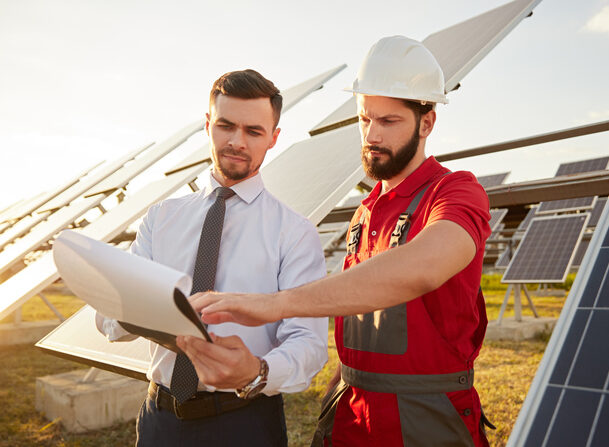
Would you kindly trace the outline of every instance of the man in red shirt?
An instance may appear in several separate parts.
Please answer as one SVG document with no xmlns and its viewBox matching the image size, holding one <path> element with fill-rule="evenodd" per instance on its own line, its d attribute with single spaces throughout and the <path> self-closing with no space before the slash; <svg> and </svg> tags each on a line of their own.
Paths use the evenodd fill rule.
<svg viewBox="0 0 609 447">
<path fill-rule="evenodd" d="M 490 233 L 488 197 L 471 172 L 451 172 L 425 153 L 425 143 L 436 122 L 435 103 L 446 103 L 442 70 L 432 54 L 420 43 L 398 35 L 379 40 L 370 50 L 351 89 L 356 94 L 362 145 L 362 163 L 367 174 L 379 182 L 352 218 L 343 272 L 298 288 L 268 295 L 197 294 L 190 301 L 207 322 L 235 321 L 252 326 L 288 317 L 336 316 L 335 335 L 340 364 L 324 402 L 313 445 L 352 446 L 428 446 L 439 445 L 488 446 L 482 425 L 485 420 L 475 388 L 473 364 L 482 344 L 487 323 L 484 300 L 479 288 L 485 241 Z M 203 340 L 188 337 L 179 339 L 180 348 L 195 358 Z"/>
</svg>

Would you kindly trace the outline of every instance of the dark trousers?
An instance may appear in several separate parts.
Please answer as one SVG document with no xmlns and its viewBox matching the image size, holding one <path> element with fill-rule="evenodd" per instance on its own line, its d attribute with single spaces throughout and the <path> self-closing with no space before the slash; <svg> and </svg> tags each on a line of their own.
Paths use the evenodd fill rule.
<svg viewBox="0 0 609 447">
<path fill-rule="evenodd" d="M 213 447 L 217 446 L 222 447 L 244 446 L 253 447 L 287 447 L 287 433 L 283 408 L 283 401 L 281 395 L 271 397 L 263 396 L 253 400 L 248 406 L 224 413 L 214 417 L 191 420 L 180 420 L 172 412 L 157 408 L 153 399 L 147 397 L 140 410 L 137 420 L 137 436 L 136 447 L 192 447 L 197 446 Z"/>
</svg>

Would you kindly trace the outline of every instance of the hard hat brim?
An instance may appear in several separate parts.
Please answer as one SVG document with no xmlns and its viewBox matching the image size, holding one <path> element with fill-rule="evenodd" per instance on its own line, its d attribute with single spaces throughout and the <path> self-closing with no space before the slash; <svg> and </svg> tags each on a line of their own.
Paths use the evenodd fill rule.
<svg viewBox="0 0 609 447">
<path fill-rule="evenodd" d="M 389 97 L 414 101 L 425 102 L 448 104 L 449 103 L 448 98 L 444 95 L 437 94 L 437 95 L 432 94 L 424 95 L 407 95 L 397 94 L 393 95 L 385 91 L 378 90 L 372 89 L 364 89 L 360 88 L 346 87 L 342 91 L 350 92 L 354 94 L 360 94 L 374 96 L 380 96 Z"/>
</svg>

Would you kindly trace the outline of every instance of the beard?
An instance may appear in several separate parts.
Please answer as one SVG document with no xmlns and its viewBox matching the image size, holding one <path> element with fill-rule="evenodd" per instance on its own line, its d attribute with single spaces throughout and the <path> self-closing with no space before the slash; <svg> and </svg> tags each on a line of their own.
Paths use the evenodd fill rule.
<svg viewBox="0 0 609 447">
<path fill-rule="evenodd" d="M 416 154 L 420 139 L 419 134 L 419 127 L 418 124 L 412 136 L 395 154 L 387 148 L 376 146 L 363 146 L 361 152 L 362 165 L 367 176 L 378 181 L 391 179 L 400 173 L 408 164 Z M 386 154 L 388 158 L 383 161 L 376 157 L 371 156 L 370 151 L 375 151 L 379 153 Z"/>
<path fill-rule="evenodd" d="M 244 179 L 261 167 L 259 166 L 252 170 L 251 161 L 251 157 L 239 151 L 228 148 L 223 149 L 219 150 L 217 154 L 213 154 L 214 162 L 214 169 L 225 178 L 234 181 L 239 181 Z M 231 162 L 220 162 L 222 155 L 231 155 L 240 157 L 246 160 L 246 165 L 240 168 L 233 166 Z"/>
</svg>

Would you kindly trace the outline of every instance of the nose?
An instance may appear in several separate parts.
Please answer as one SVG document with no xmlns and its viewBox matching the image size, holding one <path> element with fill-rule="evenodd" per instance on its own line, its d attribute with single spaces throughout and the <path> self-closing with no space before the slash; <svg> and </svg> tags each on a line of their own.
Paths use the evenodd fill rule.
<svg viewBox="0 0 609 447">
<path fill-rule="evenodd" d="M 236 129 L 231 135 L 229 140 L 228 142 L 230 146 L 236 149 L 241 149 L 245 148 L 246 144 L 246 140 L 244 130 L 242 129 Z"/>
<path fill-rule="evenodd" d="M 382 141 L 382 136 L 380 126 L 373 121 L 375 120 L 372 120 L 362 129 L 364 141 L 367 145 L 379 145 Z"/>
</svg>

